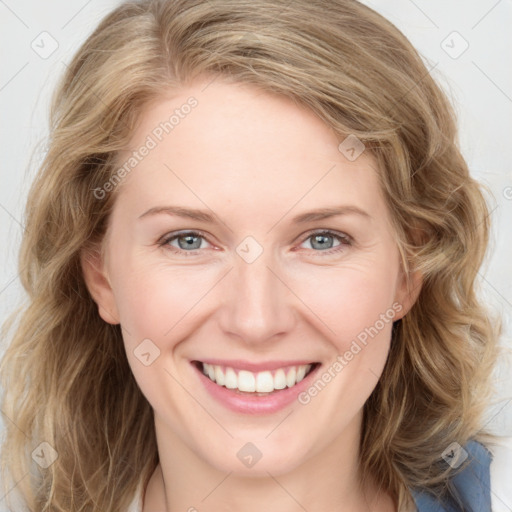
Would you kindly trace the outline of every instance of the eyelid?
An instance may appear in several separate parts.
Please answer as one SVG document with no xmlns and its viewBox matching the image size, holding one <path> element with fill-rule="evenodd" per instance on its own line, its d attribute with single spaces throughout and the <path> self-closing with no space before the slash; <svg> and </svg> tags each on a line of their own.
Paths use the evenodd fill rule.
<svg viewBox="0 0 512 512">
<path fill-rule="evenodd" d="M 201 230 L 197 229 L 192 229 L 186 230 L 180 230 L 167 233 L 160 238 L 156 243 L 160 246 L 166 246 L 168 243 L 181 236 L 190 235 L 199 236 L 209 243 L 211 245 L 215 245 L 209 242 L 209 237 L 206 233 Z M 199 250 L 185 251 L 174 248 L 172 248 L 179 252 L 184 252 L 192 254 L 196 251 L 201 251 Z"/>
<path fill-rule="evenodd" d="M 338 236 L 339 238 L 344 239 L 351 243 L 354 243 L 354 239 L 347 233 L 331 229 L 325 228 L 316 228 L 301 235 L 304 241 L 308 238 L 316 234 L 326 234 Z"/>
</svg>

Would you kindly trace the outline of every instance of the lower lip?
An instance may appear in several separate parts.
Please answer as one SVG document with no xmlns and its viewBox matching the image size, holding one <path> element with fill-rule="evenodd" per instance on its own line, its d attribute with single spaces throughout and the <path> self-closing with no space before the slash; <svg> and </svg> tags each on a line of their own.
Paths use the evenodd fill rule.
<svg viewBox="0 0 512 512">
<path fill-rule="evenodd" d="M 274 413 L 283 409 L 296 400 L 298 395 L 308 387 L 314 375 L 320 366 L 318 364 L 302 381 L 290 388 L 285 388 L 281 390 L 277 390 L 267 395 L 260 396 L 247 394 L 240 394 L 235 391 L 219 385 L 210 380 L 193 362 L 192 365 L 206 389 L 215 399 L 230 410 L 240 413 L 257 415 Z"/>
</svg>

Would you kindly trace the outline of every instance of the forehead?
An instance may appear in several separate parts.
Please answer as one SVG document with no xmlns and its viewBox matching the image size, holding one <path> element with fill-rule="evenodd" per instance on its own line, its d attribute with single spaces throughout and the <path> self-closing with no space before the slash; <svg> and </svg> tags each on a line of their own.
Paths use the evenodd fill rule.
<svg viewBox="0 0 512 512">
<path fill-rule="evenodd" d="M 149 104 L 140 117 L 138 126 L 131 139 L 129 150 L 119 155 L 118 167 L 124 164 L 145 146 L 144 157 L 138 157 L 123 180 L 121 199 L 141 208 L 178 200 L 191 206 L 203 208 L 205 204 L 220 207 L 230 205 L 261 215 L 271 204 L 287 210 L 300 203 L 304 208 L 339 204 L 349 201 L 382 216 L 384 205 L 378 185 L 376 161 L 366 152 L 352 162 L 337 148 L 343 139 L 311 111 L 288 99 L 245 84 L 199 82 L 166 94 Z"/>
</svg>

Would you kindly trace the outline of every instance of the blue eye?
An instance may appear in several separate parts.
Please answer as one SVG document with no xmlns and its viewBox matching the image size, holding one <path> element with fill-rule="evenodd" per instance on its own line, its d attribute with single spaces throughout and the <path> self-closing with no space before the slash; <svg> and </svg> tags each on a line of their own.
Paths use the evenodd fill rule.
<svg viewBox="0 0 512 512">
<path fill-rule="evenodd" d="M 352 242 L 350 237 L 347 235 L 327 230 L 322 230 L 322 231 L 313 233 L 308 236 L 305 241 L 311 240 L 310 244 L 313 249 L 319 249 L 319 251 L 314 252 L 322 252 L 326 254 L 331 254 L 343 250 L 346 246 L 350 246 Z M 332 240 L 338 240 L 339 244 L 333 247 L 332 244 Z"/>
<path fill-rule="evenodd" d="M 201 242 L 206 239 L 200 232 L 192 231 L 188 231 L 175 234 L 171 234 L 163 239 L 159 244 L 161 246 L 167 246 L 174 252 L 188 253 L 185 255 L 194 255 L 201 246 Z M 171 242 L 178 240 L 178 247 L 172 246 Z"/>
<path fill-rule="evenodd" d="M 326 255 L 342 251 L 348 246 L 352 245 L 352 238 L 345 234 L 327 230 L 322 230 L 316 232 L 310 233 L 303 241 L 301 245 L 307 241 L 311 240 L 310 244 L 313 252 Z M 173 252 L 187 256 L 191 256 L 199 254 L 203 241 L 207 240 L 202 232 L 196 231 L 183 231 L 185 232 L 171 233 L 163 238 L 157 245 L 164 246 Z M 339 241 L 338 245 L 333 246 L 334 240 Z M 172 245 L 173 241 L 177 241 L 178 246 Z"/>
</svg>

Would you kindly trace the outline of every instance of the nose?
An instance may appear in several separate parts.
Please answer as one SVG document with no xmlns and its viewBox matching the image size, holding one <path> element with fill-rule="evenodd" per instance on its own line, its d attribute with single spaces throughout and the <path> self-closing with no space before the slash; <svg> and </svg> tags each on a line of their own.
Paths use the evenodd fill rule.
<svg viewBox="0 0 512 512">
<path fill-rule="evenodd" d="M 270 250 L 265 250 L 255 261 L 249 262 L 241 257 L 236 256 L 233 270 L 229 274 L 223 281 L 222 298 L 222 305 L 219 317 L 219 322 L 223 333 L 227 336 L 235 337 L 245 344 L 258 345 L 274 341 L 278 336 L 282 336 L 293 329 L 297 317 L 294 305 L 297 300 L 283 275 L 282 267 L 272 255 Z"/>
</svg>

